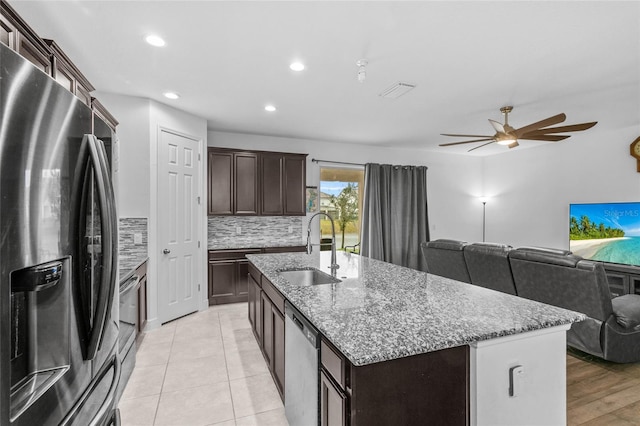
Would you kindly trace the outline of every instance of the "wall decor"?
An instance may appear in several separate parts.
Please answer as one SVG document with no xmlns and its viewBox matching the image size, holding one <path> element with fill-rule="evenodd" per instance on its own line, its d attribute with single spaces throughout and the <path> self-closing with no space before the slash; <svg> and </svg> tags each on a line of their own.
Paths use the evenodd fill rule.
<svg viewBox="0 0 640 426">
<path fill-rule="evenodd" d="M 315 186 L 306 186 L 306 212 L 309 213 L 318 212 L 318 188 Z"/>
</svg>

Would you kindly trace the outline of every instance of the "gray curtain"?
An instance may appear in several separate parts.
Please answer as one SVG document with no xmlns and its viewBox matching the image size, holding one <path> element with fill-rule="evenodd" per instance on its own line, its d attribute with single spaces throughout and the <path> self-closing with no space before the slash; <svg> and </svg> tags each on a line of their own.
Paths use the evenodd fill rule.
<svg viewBox="0 0 640 426">
<path fill-rule="evenodd" d="M 427 167 L 421 166 L 398 166 L 367 163 L 365 167 L 365 176 L 361 244 L 361 254 L 372 258 L 415 269 L 426 271 L 426 264 L 420 249 L 421 242 L 429 240 L 426 175 Z"/>
</svg>

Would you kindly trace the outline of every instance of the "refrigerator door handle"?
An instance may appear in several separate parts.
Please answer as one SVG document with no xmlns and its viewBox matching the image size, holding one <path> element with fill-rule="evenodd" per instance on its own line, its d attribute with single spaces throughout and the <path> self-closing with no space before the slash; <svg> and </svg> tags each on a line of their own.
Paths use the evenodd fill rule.
<svg viewBox="0 0 640 426">
<path fill-rule="evenodd" d="M 117 267 L 118 255 L 118 218 L 116 208 L 115 193 L 113 188 L 109 164 L 105 144 L 100 140 L 93 136 L 96 142 L 101 165 L 101 170 L 104 175 L 106 195 L 106 200 L 109 208 L 105 213 L 104 219 L 110 223 L 109 242 L 111 246 L 103 245 L 103 250 L 110 250 L 111 255 L 109 289 L 108 294 L 109 294 L 107 308 L 106 318 L 110 318 L 113 298 L 117 295 L 116 289 L 118 285 Z"/>
<path fill-rule="evenodd" d="M 121 363 L 118 357 L 115 355 L 113 362 L 115 368 L 114 375 L 114 379 L 112 382 L 104 402 L 98 411 L 94 419 L 90 424 L 90 426 L 101 426 L 100 422 L 105 418 L 106 418 L 111 411 L 117 407 L 118 403 L 116 400 L 116 394 L 120 379 L 121 373 Z M 100 376 L 103 377 L 106 371 Z M 119 421 L 119 416 L 117 418 Z"/>
<path fill-rule="evenodd" d="M 114 409 L 117 404 L 115 397 L 121 374 L 121 362 L 117 356 L 113 355 L 110 359 L 97 374 L 91 385 L 77 402 L 60 424 L 62 426 L 68 426 L 73 425 L 76 419 L 87 401 L 92 395 L 98 385 L 100 385 L 105 376 L 113 366 L 114 372 L 114 376 L 102 404 L 94 416 L 89 426 L 100 426 L 97 422 L 106 417 L 108 411 Z"/>
<path fill-rule="evenodd" d="M 83 137 L 88 143 L 90 158 L 95 171 L 95 180 L 100 206 L 102 230 L 101 239 L 103 259 L 101 284 L 96 305 L 94 326 L 91 331 L 87 347 L 87 359 L 93 359 L 99 349 L 106 322 L 110 312 L 112 299 L 114 293 L 116 277 L 116 256 L 117 246 L 113 238 L 117 233 L 115 214 L 115 202 L 108 171 L 103 144 L 93 135 L 87 134 Z"/>
</svg>

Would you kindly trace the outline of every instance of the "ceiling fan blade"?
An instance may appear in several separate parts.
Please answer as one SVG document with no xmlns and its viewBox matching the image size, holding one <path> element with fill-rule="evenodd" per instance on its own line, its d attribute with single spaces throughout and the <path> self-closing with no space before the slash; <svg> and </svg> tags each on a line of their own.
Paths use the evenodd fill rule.
<svg viewBox="0 0 640 426">
<path fill-rule="evenodd" d="M 441 144 L 438 146 L 450 146 L 464 144 L 476 142 L 487 141 L 495 141 L 491 138 L 485 138 L 483 139 L 477 139 L 473 140 L 465 141 L 450 143 Z"/>
<path fill-rule="evenodd" d="M 478 149 L 495 142 L 495 141 L 492 140 L 492 141 L 485 143 L 470 149 L 466 152 L 470 152 L 474 150 Z"/>
<path fill-rule="evenodd" d="M 568 138 L 572 135 L 536 135 L 529 133 L 525 135 L 524 135 L 518 139 L 525 140 L 529 140 L 550 141 L 554 142 L 556 141 L 560 141 Z"/>
<path fill-rule="evenodd" d="M 463 137 L 467 137 L 486 138 L 491 138 L 494 136 L 488 135 L 476 135 L 458 134 L 440 134 L 444 136 Z"/>
<path fill-rule="evenodd" d="M 504 125 L 496 121 L 490 119 L 488 120 L 495 130 L 499 133 L 505 133 Z"/>
<path fill-rule="evenodd" d="M 586 130 L 594 126 L 598 122 L 590 122 L 586 123 L 583 123 L 572 125 L 548 128 L 544 128 L 532 131 L 525 134 L 522 136 L 538 135 L 542 135 L 552 133 L 559 133 L 581 131 Z"/>
<path fill-rule="evenodd" d="M 509 149 L 519 146 L 519 144 L 517 140 L 512 143 L 508 145 L 507 145 Z"/>
<path fill-rule="evenodd" d="M 520 136 L 539 129 L 560 123 L 566 119 L 566 115 L 563 113 L 556 115 L 540 121 L 531 124 L 518 129 L 515 132 L 516 137 L 520 138 Z"/>
</svg>

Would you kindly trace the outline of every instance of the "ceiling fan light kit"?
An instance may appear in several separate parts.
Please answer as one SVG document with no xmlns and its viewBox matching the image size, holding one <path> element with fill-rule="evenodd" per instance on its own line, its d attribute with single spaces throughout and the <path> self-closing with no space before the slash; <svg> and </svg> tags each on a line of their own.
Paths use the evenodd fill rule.
<svg viewBox="0 0 640 426">
<path fill-rule="evenodd" d="M 369 62 L 365 59 L 361 59 L 355 62 L 358 68 L 357 76 L 358 82 L 363 83 L 366 78 L 366 67 L 368 63 Z"/>
<path fill-rule="evenodd" d="M 580 131 L 586 130 L 594 126 L 598 122 L 592 122 L 556 127 L 549 127 L 560 123 L 566 120 L 566 115 L 562 113 L 528 125 L 517 129 L 513 128 L 508 122 L 508 114 L 513 110 L 513 106 L 505 106 L 500 109 L 504 116 L 504 124 L 490 119 L 488 120 L 496 132 L 493 136 L 485 135 L 441 134 L 444 136 L 479 138 L 465 141 L 441 144 L 439 146 L 448 146 L 480 142 L 487 142 L 467 150 L 470 152 L 476 149 L 495 143 L 512 148 L 519 146 L 518 140 L 533 140 L 549 142 L 556 142 L 569 138 L 571 135 L 557 135 L 557 133 L 562 133 Z"/>
</svg>

